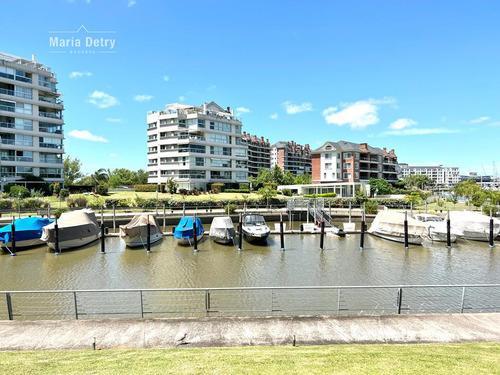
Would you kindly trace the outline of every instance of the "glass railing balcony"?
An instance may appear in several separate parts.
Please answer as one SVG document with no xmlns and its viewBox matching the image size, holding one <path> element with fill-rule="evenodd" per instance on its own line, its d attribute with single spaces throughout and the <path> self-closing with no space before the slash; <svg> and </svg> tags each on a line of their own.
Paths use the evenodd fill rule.
<svg viewBox="0 0 500 375">
<path fill-rule="evenodd" d="M 25 93 L 21 92 L 18 92 L 11 90 L 0 88 L 0 94 L 11 95 L 9 96 L 14 96 L 26 99 L 32 99 L 32 94 Z"/>
<path fill-rule="evenodd" d="M 16 177 L 16 173 L 14 172 L 6 172 L 2 171 L 1 173 L 1 177 Z"/>
<path fill-rule="evenodd" d="M 11 79 L 15 80 L 13 79 L 16 77 L 12 74 L 10 74 L 2 72 L 0 73 L 0 77 Z"/>
<path fill-rule="evenodd" d="M 2 144 L 14 145 L 21 146 L 25 146 L 32 147 L 33 145 L 33 141 L 20 140 L 10 139 L 6 139 L 2 138 L 1 141 Z"/>
<path fill-rule="evenodd" d="M 42 132 L 54 134 L 61 134 L 63 133 L 62 129 L 60 129 L 49 127 L 39 127 L 39 131 Z"/>
<path fill-rule="evenodd" d="M 15 78 L 16 80 L 21 82 L 32 83 L 32 79 L 27 77 L 23 76 L 16 75 Z"/>
<path fill-rule="evenodd" d="M 2 156 L 1 159 L 3 161 L 15 161 L 15 156 Z"/>
<path fill-rule="evenodd" d="M 58 144 L 48 143 L 40 142 L 39 145 L 40 147 L 49 148 L 62 149 L 62 144 Z"/>
<path fill-rule="evenodd" d="M 33 162 L 33 158 L 31 157 L 16 157 L 16 161 L 21 162 Z"/>
<path fill-rule="evenodd" d="M 39 101 L 47 102 L 50 103 L 63 105 L 63 101 L 61 99 L 48 97 L 39 95 Z"/>
<path fill-rule="evenodd" d="M 62 115 L 59 113 L 49 112 L 39 111 L 39 116 L 44 117 L 58 119 L 62 119 Z"/>
<path fill-rule="evenodd" d="M 15 112 L 15 108 L 14 106 L 10 106 L 0 105 L 0 110 L 12 112 Z"/>
<path fill-rule="evenodd" d="M 40 172 L 39 177 L 46 178 L 62 178 L 62 174 L 56 173 L 41 173 Z"/>
<path fill-rule="evenodd" d="M 52 159 L 44 158 L 40 158 L 40 162 L 43 163 L 57 164 L 61 164 L 63 163 L 62 159 Z"/>
</svg>

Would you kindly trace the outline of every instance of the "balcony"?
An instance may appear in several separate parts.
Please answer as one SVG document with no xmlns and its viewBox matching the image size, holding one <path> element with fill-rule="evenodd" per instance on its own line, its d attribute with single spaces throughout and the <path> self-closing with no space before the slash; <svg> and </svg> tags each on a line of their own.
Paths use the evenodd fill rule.
<svg viewBox="0 0 500 375">
<path fill-rule="evenodd" d="M 62 120 L 62 115 L 61 113 L 53 112 L 39 111 L 39 116 L 49 118 L 58 119 Z"/>
<path fill-rule="evenodd" d="M 27 99 L 32 99 L 32 94 L 29 94 L 21 92 L 17 92 L 15 91 L 2 88 L 0 88 L 0 94 L 8 95 L 22 98 Z"/>
<path fill-rule="evenodd" d="M 63 105 L 63 101 L 61 99 L 55 98 L 39 95 L 39 96 L 38 100 L 44 102 L 61 105 Z"/>
</svg>

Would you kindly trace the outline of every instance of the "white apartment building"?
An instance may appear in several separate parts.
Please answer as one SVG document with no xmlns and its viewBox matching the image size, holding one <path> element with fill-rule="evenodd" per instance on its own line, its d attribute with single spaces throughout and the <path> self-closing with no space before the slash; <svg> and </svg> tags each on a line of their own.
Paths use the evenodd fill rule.
<svg viewBox="0 0 500 375">
<path fill-rule="evenodd" d="M 199 106 L 186 105 L 178 103 L 166 105 L 165 110 L 149 112 L 147 116 L 148 174 L 148 183 L 157 184 L 165 184 L 170 177 L 179 184 L 179 188 L 203 190 L 207 190 L 207 184 L 217 182 L 225 183 L 227 187 L 237 187 L 239 183 L 248 182 L 248 166 L 247 162 L 248 146 L 242 140 L 242 122 L 236 118 L 229 107 L 225 110 L 213 101 Z"/>
<path fill-rule="evenodd" d="M 55 74 L 51 72 L 50 68 L 36 61 L 34 55 L 30 61 L 25 59 L 0 52 L 0 165 L 2 185 L 16 180 L 25 175 L 35 175 L 43 178 L 48 182 L 63 182 L 63 127 L 64 123 L 62 113 L 64 109 L 63 104 L 57 91 L 57 80 Z"/>
<path fill-rule="evenodd" d="M 406 163 L 400 163 L 400 168 L 401 178 L 405 178 L 411 175 L 425 175 L 429 177 L 437 185 L 447 187 L 452 187 L 460 182 L 460 173 L 458 167 L 444 167 L 441 165 L 428 166 L 422 165 L 410 165 Z"/>
</svg>

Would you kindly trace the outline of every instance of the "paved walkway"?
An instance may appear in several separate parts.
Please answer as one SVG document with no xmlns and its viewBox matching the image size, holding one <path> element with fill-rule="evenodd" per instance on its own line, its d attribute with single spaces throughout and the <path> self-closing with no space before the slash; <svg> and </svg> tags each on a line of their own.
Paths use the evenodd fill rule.
<svg viewBox="0 0 500 375">
<path fill-rule="evenodd" d="M 243 346 L 254 345 L 292 345 L 295 336 L 296 345 L 342 344 L 365 343 L 449 343 L 472 342 L 500 342 L 500 313 L 479 314 L 402 315 L 357 317 L 347 316 L 295 317 L 271 317 L 255 318 L 251 317 L 227 318 L 184 318 L 137 320 L 81 320 L 37 321 L 0 321 L 0 350 L 47 350 L 92 349 L 94 342 L 97 349 L 203 347 Z"/>
</svg>

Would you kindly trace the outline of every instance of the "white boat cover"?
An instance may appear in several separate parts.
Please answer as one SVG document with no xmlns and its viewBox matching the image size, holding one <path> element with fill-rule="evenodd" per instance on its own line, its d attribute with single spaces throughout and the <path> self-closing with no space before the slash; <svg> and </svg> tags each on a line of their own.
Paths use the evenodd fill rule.
<svg viewBox="0 0 500 375">
<path fill-rule="evenodd" d="M 161 232 L 161 228 L 155 216 L 150 214 L 139 214 L 134 216 L 130 222 L 124 225 L 120 225 L 119 227 L 124 234 L 130 237 L 142 236 L 145 237 L 147 236 L 147 224 L 150 223 L 150 234 L 153 235 Z"/>
<path fill-rule="evenodd" d="M 209 235 L 216 238 L 225 238 L 230 239 L 235 236 L 235 232 L 233 223 L 230 217 L 214 217 L 211 225 Z"/>
<path fill-rule="evenodd" d="M 456 227 L 460 230 L 470 233 L 484 234 L 489 233 L 490 223 L 490 217 L 477 212 L 465 211 L 450 211 L 450 222 L 452 227 Z M 493 218 L 493 233 L 495 238 L 500 232 L 500 220 L 496 218 Z"/>
<path fill-rule="evenodd" d="M 377 214 L 368 231 L 369 233 L 378 232 L 387 234 L 399 237 L 404 236 L 404 228 L 405 212 L 385 210 L 377 213 Z M 411 235 L 422 236 L 426 236 L 428 232 L 427 226 L 423 223 L 407 215 L 408 227 L 408 233 Z"/>
<path fill-rule="evenodd" d="M 100 230 L 96 216 L 92 210 L 85 209 L 81 210 L 63 213 L 57 221 L 58 227 L 59 242 L 86 237 L 98 234 Z M 55 232 L 54 227 L 57 222 L 53 222 L 45 227 L 43 227 L 41 240 L 45 242 L 55 242 Z"/>
</svg>

